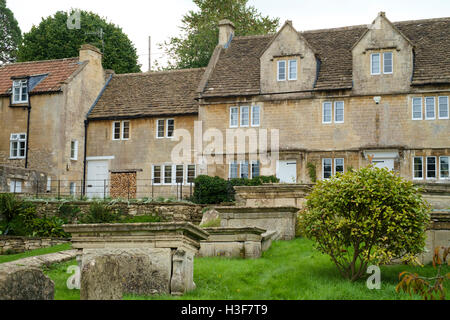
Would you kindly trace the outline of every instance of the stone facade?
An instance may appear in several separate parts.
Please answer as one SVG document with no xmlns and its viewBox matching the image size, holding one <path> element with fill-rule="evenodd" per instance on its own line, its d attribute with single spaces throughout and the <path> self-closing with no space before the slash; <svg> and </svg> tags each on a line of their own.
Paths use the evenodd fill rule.
<svg viewBox="0 0 450 320">
<path fill-rule="evenodd" d="M 55 60 L 47 62 L 31 62 L 23 63 L 24 66 L 36 66 L 44 63 L 50 67 L 41 67 L 37 72 L 44 74 L 49 73 L 49 79 L 56 74 L 67 74 L 51 87 L 43 89 L 37 93 L 30 91 L 29 101 L 31 106 L 30 113 L 28 140 L 28 161 L 27 168 L 47 173 L 53 182 L 50 187 L 56 189 L 56 180 L 65 180 L 61 182 L 63 188 L 69 189 L 70 181 L 75 182 L 80 188 L 83 175 L 84 123 L 86 115 L 105 83 L 105 73 L 102 66 L 102 55 L 98 49 L 89 45 L 81 47 L 79 58 L 70 60 L 76 69 L 67 69 L 61 68 L 57 70 L 51 69 L 54 64 L 62 63 L 66 60 Z M 25 159 L 10 159 L 10 136 L 14 133 L 27 133 L 27 105 L 20 107 L 11 106 L 10 96 L 0 96 L 0 163 L 21 168 L 25 168 Z M 75 158 L 71 158 L 71 142 L 76 140 L 77 148 L 77 154 Z M 13 76 L 25 76 L 21 73 Z M 41 82 L 45 84 L 46 78 Z M 16 66 L 21 67 L 22 63 Z M 32 72 L 28 70 L 23 72 Z"/>
<path fill-rule="evenodd" d="M 15 193 L 23 193 L 28 194 L 45 193 L 47 186 L 47 175 L 45 172 L 41 172 L 34 170 L 27 169 L 10 166 L 0 165 L 0 193 L 6 193 L 10 192 Z M 15 183 L 20 182 L 20 187 Z"/>
</svg>

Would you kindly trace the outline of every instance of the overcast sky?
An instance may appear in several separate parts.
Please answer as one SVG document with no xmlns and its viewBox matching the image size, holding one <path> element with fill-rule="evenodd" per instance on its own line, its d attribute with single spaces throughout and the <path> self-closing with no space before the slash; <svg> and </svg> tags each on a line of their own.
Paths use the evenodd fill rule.
<svg viewBox="0 0 450 320">
<path fill-rule="evenodd" d="M 148 70 L 148 36 L 152 36 L 152 61 L 156 59 L 160 60 L 164 63 L 164 58 L 156 45 L 178 34 L 182 16 L 187 12 L 197 8 L 191 0 L 170 0 L 154 1 L 130 0 L 124 1 L 102 0 L 7 0 L 7 6 L 13 11 L 23 33 L 28 32 L 32 26 L 39 24 L 42 18 L 53 14 L 60 9 L 65 11 L 75 8 L 92 11 L 120 26 L 136 46 L 143 72 Z M 443 17 L 450 17 L 450 0 L 306 0 L 249 0 L 249 4 L 255 6 L 262 14 L 280 18 L 281 24 L 286 20 L 292 20 L 295 28 L 299 31 L 365 24 L 371 23 L 379 11 L 385 11 L 388 18 L 393 22 L 397 21 Z"/>
</svg>

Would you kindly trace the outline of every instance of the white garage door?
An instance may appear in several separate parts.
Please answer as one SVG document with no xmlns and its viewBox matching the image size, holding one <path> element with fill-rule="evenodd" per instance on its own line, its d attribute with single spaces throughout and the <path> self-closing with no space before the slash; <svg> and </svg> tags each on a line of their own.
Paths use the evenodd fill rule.
<svg viewBox="0 0 450 320">
<path fill-rule="evenodd" d="M 280 179 L 280 183 L 296 183 L 297 181 L 297 164 L 296 160 L 288 160 L 286 161 L 277 161 L 277 178 Z"/>
<path fill-rule="evenodd" d="M 375 167 L 382 168 L 386 168 L 391 171 L 395 170 L 394 169 L 394 159 L 376 159 L 371 162 L 373 163 Z"/>
<path fill-rule="evenodd" d="M 86 195 L 90 198 L 103 198 L 104 196 L 108 196 L 109 192 L 108 188 L 109 182 L 108 160 L 102 160 L 100 161 L 88 161 L 87 172 L 86 191 Z"/>
</svg>

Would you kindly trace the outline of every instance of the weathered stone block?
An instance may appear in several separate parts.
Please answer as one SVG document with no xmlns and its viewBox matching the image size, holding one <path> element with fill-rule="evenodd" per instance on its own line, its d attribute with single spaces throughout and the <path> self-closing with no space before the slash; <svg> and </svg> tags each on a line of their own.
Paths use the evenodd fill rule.
<svg viewBox="0 0 450 320">
<path fill-rule="evenodd" d="M 13 266 L 9 264 L 6 266 L 0 266 L 0 300 L 54 300 L 54 284 L 52 280 L 45 275 L 40 269 L 31 267 L 21 266 Z"/>
</svg>

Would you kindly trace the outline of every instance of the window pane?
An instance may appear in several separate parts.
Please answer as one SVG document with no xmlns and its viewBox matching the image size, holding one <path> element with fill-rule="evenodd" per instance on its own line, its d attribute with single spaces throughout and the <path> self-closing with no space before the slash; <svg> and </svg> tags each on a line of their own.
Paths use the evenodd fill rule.
<svg viewBox="0 0 450 320">
<path fill-rule="evenodd" d="M 168 121 L 167 119 L 167 137 L 173 137 L 174 135 L 174 121 L 173 119 L 169 119 Z"/>
<path fill-rule="evenodd" d="M 436 178 L 436 158 L 434 157 L 427 157 L 427 178 Z"/>
<path fill-rule="evenodd" d="M 120 122 L 114 122 L 114 138 L 115 140 L 119 140 L 120 138 Z"/>
<path fill-rule="evenodd" d="M 296 80 L 297 78 L 297 60 L 290 60 L 289 63 L 289 80 Z"/>
<path fill-rule="evenodd" d="M 260 175 L 260 165 L 259 161 L 257 161 L 252 163 L 252 178 L 257 177 L 261 176 Z"/>
<path fill-rule="evenodd" d="M 422 157 L 414 157 L 414 178 L 418 179 L 422 179 L 423 177 L 423 162 Z"/>
<path fill-rule="evenodd" d="M 344 122 L 344 102 L 335 102 L 335 122 Z"/>
<path fill-rule="evenodd" d="M 387 52 L 385 53 L 384 54 L 384 73 L 392 73 L 393 71 L 393 57 L 392 52 Z"/>
<path fill-rule="evenodd" d="M 380 72 L 380 54 L 372 54 L 371 57 L 371 73 L 374 74 L 379 74 Z"/>
<path fill-rule="evenodd" d="M 422 119 L 422 99 L 420 98 L 413 98 L 412 102 L 413 106 L 413 119 Z"/>
<path fill-rule="evenodd" d="M 448 118 L 449 116 L 449 108 L 448 97 L 439 97 L 439 118 Z"/>
<path fill-rule="evenodd" d="M 331 123 L 332 121 L 332 103 L 330 102 L 325 102 L 323 105 L 323 122 L 326 123 Z"/>
<path fill-rule="evenodd" d="M 230 108 L 230 127 L 237 127 L 238 125 L 238 115 L 239 111 L 237 107 L 234 107 Z"/>
<path fill-rule="evenodd" d="M 330 178 L 332 175 L 332 159 L 323 159 L 323 178 L 326 179 Z"/>
<path fill-rule="evenodd" d="M 249 165 L 247 161 L 245 161 L 241 163 L 241 168 L 240 172 L 241 174 L 241 178 L 249 178 Z"/>
<path fill-rule="evenodd" d="M 230 178 L 238 178 L 238 164 L 235 162 L 231 163 L 230 164 Z"/>
<path fill-rule="evenodd" d="M 241 126 L 248 126 L 249 124 L 249 107 L 247 106 L 245 107 L 241 107 Z"/>
<path fill-rule="evenodd" d="M 286 80 L 286 61 L 278 61 L 278 80 L 282 81 L 285 80 Z"/>
<path fill-rule="evenodd" d="M 170 165 L 166 166 L 164 166 L 164 183 L 169 184 L 173 183 L 172 182 L 172 166 Z"/>
<path fill-rule="evenodd" d="M 123 134 L 122 139 L 129 139 L 129 135 L 130 123 L 128 121 L 124 121 L 126 122 L 123 122 Z"/>
<path fill-rule="evenodd" d="M 11 150 L 10 154 L 12 158 L 14 158 L 18 157 L 18 142 L 16 141 L 11 141 Z"/>
<path fill-rule="evenodd" d="M 71 159 L 74 159 L 75 157 L 75 141 L 71 141 L 71 156 L 70 154 Z"/>
<path fill-rule="evenodd" d="M 448 179 L 449 177 L 449 165 L 450 157 L 440 157 L 440 178 L 443 179 Z"/>
<path fill-rule="evenodd" d="M 258 106 L 253 106 L 252 109 L 252 126 L 259 126 L 260 124 L 260 107 Z"/>
<path fill-rule="evenodd" d="M 19 156 L 21 157 L 25 157 L 25 147 L 26 143 L 22 141 L 20 141 L 19 144 Z"/>
<path fill-rule="evenodd" d="M 159 138 L 163 138 L 165 134 L 165 121 L 163 120 L 158 120 L 157 123 L 157 137 Z"/>
<path fill-rule="evenodd" d="M 336 173 L 344 173 L 344 159 L 335 159 L 335 169 Z"/>
<path fill-rule="evenodd" d="M 426 119 L 434 119 L 435 117 L 435 98 L 433 97 L 427 97 L 425 98 L 426 110 Z"/>
<path fill-rule="evenodd" d="M 195 165 L 188 165 L 188 171 L 187 176 L 188 174 L 187 181 L 189 183 L 193 183 L 195 179 L 196 170 L 195 169 Z"/>
<path fill-rule="evenodd" d="M 183 183 L 184 179 L 184 166 L 182 165 L 177 165 L 176 168 L 176 182 L 179 183 Z"/>
<path fill-rule="evenodd" d="M 153 183 L 156 184 L 160 184 L 161 182 L 161 167 L 159 166 L 154 166 L 153 169 Z"/>
</svg>

